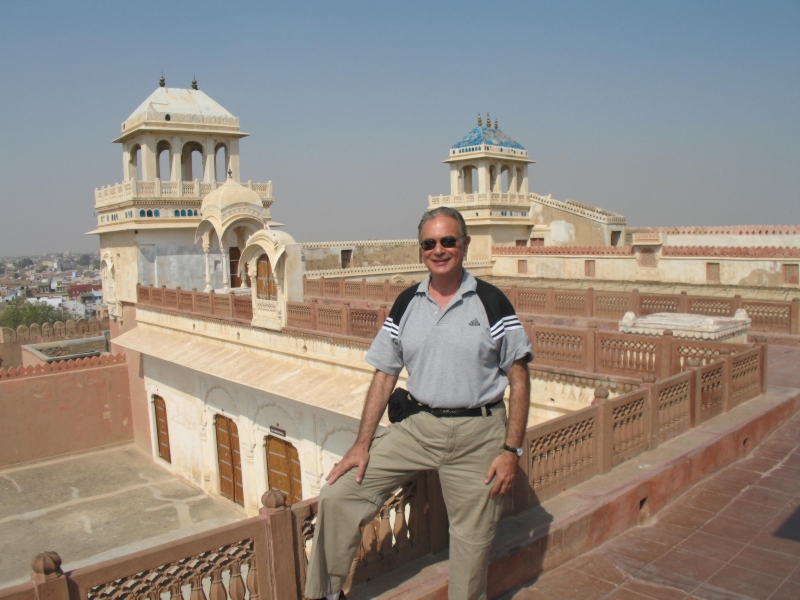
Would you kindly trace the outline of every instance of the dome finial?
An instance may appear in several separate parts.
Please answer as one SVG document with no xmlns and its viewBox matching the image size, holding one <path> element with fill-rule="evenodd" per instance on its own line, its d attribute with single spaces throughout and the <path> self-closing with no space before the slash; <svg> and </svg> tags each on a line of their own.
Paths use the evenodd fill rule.
<svg viewBox="0 0 800 600">
<path fill-rule="evenodd" d="M 487 111 L 486 127 L 489 128 L 491 128 L 491 122 L 490 115 Z"/>
<path fill-rule="evenodd" d="M 482 118 L 480 113 L 478 113 L 478 126 L 481 127 L 482 125 Z"/>
<path fill-rule="evenodd" d="M 165 87 L 165 79 L 162 70 L 161 78 L 160 76 L 159 82 L 159 86 L 161 87 Z"/>
<path fill-rule="evenodd" d="M 494 129 L 498 130 L 498 122 L 496 118 L 495 117 L 494 128 Z"/>
<path fill-rule="evenodd" d="M 228 169 L 228 178 L 231 179 L 232 177 L 232 170 L 230 169 Z"/>
<path fill-rule="evenodd" d="M 191 83 L 191 86 L 193 90 L 198 90 L 198 84 L 196 79 L 196 75 L 193 75 L 193 79 Z"/>
</svg>

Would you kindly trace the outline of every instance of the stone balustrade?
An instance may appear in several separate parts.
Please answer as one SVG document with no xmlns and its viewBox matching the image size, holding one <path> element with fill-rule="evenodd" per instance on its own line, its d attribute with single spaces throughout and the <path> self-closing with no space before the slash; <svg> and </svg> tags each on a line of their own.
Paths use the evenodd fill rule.
<svg viewBox="0 0 800 600">
<path fill-rule="evenodd" d="M 711 246 L 664 246 L 661 251 L 662 257 L 712 257 L 782 259 L 793 258 L 800 258 L 800 247 L 755 247 L 749 246 L 733 247 Z"/>
<path fill-rule="evenodd" d="M 233 290 L 226 294 L 218 294 L 213 291 L 208 293 L 182 290 L 181 288 L 171 289 L 165 287 L 143 286 L 137 283 L 137 302 L 143 305 L 157 307 L 201 315 L 205 315 L 249 323 L 253 321 L 253 302 L 250 296 L 238 296 Z"/>
<path fill-rule="evenodd" d="M 95 208 L 104 207 L 121 202 L 138 198 L 144 198 L 150 200 L 186 198 L 200 201 L 219 186 L 220 182 L 183 181 L 162 181 L 157 179 L 153 181 L 128 180 L 124 182 L 102 187 L 95 190 Z M 248 181 L 245 186 L 254 191 L 265 201 L 272 201 L 272 182 L 262 183 L 255 183 Z"/>
<path fill-rule="evenodd" d="M 0 590 L 0 600 L 121 600 L 132 597 L 178 596 L 185 586 L 193 597 L 206 598 L 206 589 L 215 600 L 239 600 L 265 598 L 302 599 L 310 547 L 316 523 L 318 498 L 310 498 L 287 507 L 285 493 L 274 489 L 264 493 L 259 516 L 63 573 L 59 554 L 45 551 L 33 558 L 31 582 Z M 612 399 L 605 388 L 597 388 L 591 406 L 528 428 L 523 441 L 522 474 L 505 501 L 505 515 L 522 512 L 663 443 L 766 391 L 766 346 L 758 345 L 733 354 L 725 348 L 705 364 L 695 357 L 687 360 L 683 371 L 659 380 L 647 375 L 639 388 Z M 361 529 L 361 540 L 344 586 L 344 590 L 387 573 L 421 557 L 441 551 L 447 546 L 447 519 L 438 478 L 434 472 L 422 472 L 394 491 L 380 508 L 375 518 Z"/>
<path fill-rule="evenodd" d="M 751 331 L 759 331 L 800 335 L 800 298 L 789 301 L 766 301 L 743 299 L 737 294 L 734 298 L 693 296 L 683 293 L 677 295 L 640 293 L 635 289 L 630 292 L 612 292 L 596 291 L 591 287 L 586 290 L 573 290 L 523 288 L 514 286 L 510 288 L 501 288 L 505 293 L 518 313 L 523 314 L 580 317 L 619 321 L 627 311 L 633 312 L 637 317 L 657 313 L 682 313 L 726 317 L 734 317 L 738 309 L 744 309 L 752 322 L 750 327 Z M 394 301 L 397 295 L 410 284 L 399 284 L 347 280 L 343 278 L 331 279 L 314 279 L 304 278 L 304 295 L 306 300 L 318 298 L 356 302 L 361 301 L 388 304 Z"/>
<path fill-rule="evenodd" d="M 782 225 L 745 225 L 741 226 L 719 226 L 669 227 L 627 227 L 627 233 L 639 233 L 654 232 L 678 235 L 787 235 L 800 235 L 800 226 Z"/>
<path fill-rule="evenodd" d="M 633 246 L 519 246 L 508 246 L 506 247 L 492 246 L 492 255 L 572 255 L 595 256 L 633 256 Z"/>
</svg>

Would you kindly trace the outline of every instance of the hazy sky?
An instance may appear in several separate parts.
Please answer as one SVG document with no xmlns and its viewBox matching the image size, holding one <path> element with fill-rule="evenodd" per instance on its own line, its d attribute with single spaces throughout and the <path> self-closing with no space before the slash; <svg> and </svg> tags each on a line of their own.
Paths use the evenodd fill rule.
<svg viewBox="0 0 800 600">
<path fill-rule="evenodd" d="M 298 241 L 410 238 L 430 194 L 449 193 L 447 149 L 475 126 L 477 112 L 490 112 L 502 130 L 529 149 L 531 191 L 595 205 L 627 215 L 629 225 L 800 224 L 800 5 L 799 1 L 461 2 L 261 2 L 0 2 L 0 255 L 97 249 L 97 237 L 83 235 L 94 227 L 93 189 L 122 180 L 121 148 L 111 143 L 124 119 L 156 88 L 163 69 L 169 87 L 188 87 L 195 73 L 201 89 L 239 118 L 243 130 L 252 134 L 241 143 L 242 180 L 274 181 L 274 215 Z"/>
</svg>

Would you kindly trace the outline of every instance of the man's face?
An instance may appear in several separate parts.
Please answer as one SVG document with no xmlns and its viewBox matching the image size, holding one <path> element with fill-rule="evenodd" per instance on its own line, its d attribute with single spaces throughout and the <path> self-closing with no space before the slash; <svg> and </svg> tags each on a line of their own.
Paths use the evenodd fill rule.
<svg viewBox="0 0 800 600">
<path fill-rule="evenodd" d="M 427 251 L 423 249 L 422 254 L 424 263 L 433 276 L 446 276 L 456 272 L 460 273 L 470 239 L 468 236 L 460 240 L 460 235 L 458 223 L 454 218 L 442 216 L 427 221 L 422 228 L 421 241 L 430 239 L 438 241 L 434 249 Z M 453 237 L 458 240 L 455 247 L 449 248 L 443 247 L 439 240 L 448 237 Z"/>
</svg>

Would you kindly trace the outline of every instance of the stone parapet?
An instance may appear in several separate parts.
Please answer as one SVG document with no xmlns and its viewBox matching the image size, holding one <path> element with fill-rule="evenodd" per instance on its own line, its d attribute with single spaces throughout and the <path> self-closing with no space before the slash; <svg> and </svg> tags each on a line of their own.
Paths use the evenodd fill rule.
<svg viewBox="0 0 800 600">
<path fill-rule="evenodd" d="M 190 181 L 162 181 L 158 179 L 154 181 L 148 181 L 130 180 L 100 188 L 95 190 L 95 208 L 104 208 L 115 204 L 134 199 L 153 200 L 185 198 L 200 201 L 222 184 L 216 181 L 204 182 L 198 180 Z M 272 203 L 272 182 L 262 183 L 256 183 L 249 181 L 243 185 L 258 194 L 264 202 Z"/>
<path fill-rule="evenodd" d="M 800 247 L 737 247 L 693 246 L 663 246 L 660 254 L 665 257 L 716 257 L 739 258 L 764 258 L 768 259 L 781 258 L 800 258 Z"/>
<path fill-rule="evenodd" d="M 84 369 L 114 365 L 126 362 L 125 354 L 118 353 L 114 354 L 102 355 L 89 358 L 64 361 L 55 361 L 48 363 L 25 367 L 20 367 L 0 368 L 0 382 L 4 381 L 30 377 L 34 377 Z"/>
<path fill-rule="evenodd" d="M 492 246 L 492 253 L 499 255 L 555 255 L 608 256 L 633 256 L 634 252 L 632 246 L 523 246 L 519 247 L 511 246 L 506 247 Z"/>
<path fill-rule="evenodd" d="M 697 235 L 800 235 L 800 226 L 782 225 L 743 225 L 741 226 L 687 227 L 627 227 L 627 233 L 636 233 L 655 232 L 671 234 L 688 235 L 696 234 Z"/>
</svg>

